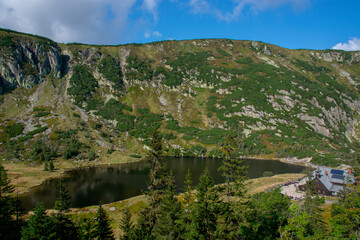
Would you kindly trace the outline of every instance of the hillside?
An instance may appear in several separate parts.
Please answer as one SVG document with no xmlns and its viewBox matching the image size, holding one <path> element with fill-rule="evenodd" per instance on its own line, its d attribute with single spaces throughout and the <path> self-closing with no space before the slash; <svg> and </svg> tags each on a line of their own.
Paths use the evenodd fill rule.
<svg viewBox="0 0 360 240">
<path fill-rule="evenodd" d="M 146 44 L 133 44 L 114 46 L 96 46 L 77 44 L 59 44 L 45 38 L 4 30 L 0 30 L 0 136 L 1 142 L 0 149 L 2 157 L 8 160 L 41 162 L 61 155 L 64 159 L 92 160 L 98 156 L 116 157 L 119 153 L 135 157 L 144 155 L 151 133 L 157 128 L 162 133 L 166 154 L 171 155 L 220 157 L 222 153 L 219 148 L 227 135 L 232 134 L 237 144 L 239 155 L 248 156 L 313 158 L 313 162 L 329 165 L 351 164 L 358 158 L 359 122 L 360 52 L 348 52 L 333 50 L 292 50 L 261 42 L 220 39 L 157 42 Z"/>
</svg>

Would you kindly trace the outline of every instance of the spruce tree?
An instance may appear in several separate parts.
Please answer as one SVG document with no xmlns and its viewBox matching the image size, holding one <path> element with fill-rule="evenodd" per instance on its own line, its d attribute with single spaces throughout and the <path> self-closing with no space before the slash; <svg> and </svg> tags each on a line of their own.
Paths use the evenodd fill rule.
<svg viewBox="0 0 360 240">
<path fill-rule="evenodd" d="M 106 212 L 100 204 L 96 215 L 96 232 L 95 234 L 97 239 L 102 240 L 110 240 L 114 239 L 113 232 L 110 225 L 110 220 Z"/>
<path fill-rule="evenodd" d="M 10 179 L 8 179 L 7 172 L 1 164 L 0 166 L 0 239 L 14 239 L 19 238 L 19 229 L 21 226 L 21 221 L 19 221 L 19 216 L 18 216 L 21 211 L 17 211 L 20 209 L 19 202 L 9 195 L 14 192 L 14 187 L 10 183 Z M 16 215 L 16 219 L 14 219 L 14 215 Z"/>
<path fill-rule="evenodd" d="M 50 160 L 49 163 L 49 171 L 52 172 L 54 171 L 54 165 L 52 160 Z"/>
<path fill-rule="evenodd" d="M 220 212 L 220 208 L 221 202 L 215 187 L 214 186 L 214 182 L 207 169 L 205 169 L 204 173 L 200 176 L 199 183 L 196 189 L 197 191 L 195 195 L 196 200 L 193 201 L 190 214 L 191 222 L 189 228 L 189 232 L 185 233 L 185 238 L 190 239 L 214 239 L 218 223 Z"/>
<path fill-rule="evenodd" d="M 145 193 L 149 198 L 149 209 L 143 212 L 142 214 L 149 214 L 149 216 L 143 216 L 142 219 L 145 220 L 144 225 L 146 229 L 149 229 L 150 235 L 154 235 L 153 231 L 156 224 L 161 213 L 162 202 L 166 195 L 168 190 L 175 187 L 175 183 L 173 175 L 167 170 L 166 165 L 164 161 L 163 156 L 162 140 L 160 135 L 157 131 L 153 131 L 152 137 L 150 145 L 150 149 L 147 155 L 146 160 L 150 168 L 149 175 L 149 180 L 147 185 L 147 189 Z"/>
<path fill-rule="evenodd" d="M 48 161 L 45 161 L 44 166 L 44 171 L 49 171 L 49 166 Z"/>
<path fill-rule="evenodd" d="M 120 228 L 122 232 L 122 234 L 120 238 L 120 240 L 130 240 L 134 238 L 134 228 L 133 223 L 131 219 L 131 214 L 128 208 L 125 208 L 123 212 L 123 216 L 120 222 Z"/>
<path fill-rule="evenodd" d="M 236 146 L 234 139 L 229 135 L 227 137 L 225 142 L 221 148 L 225 156 L 223 159 L 223 164 L 219 169 L 222 173 L 225 180 L 224 191 L 228 202 L 230 202 L 230 196 L 234 196 L 242 198 L 245 196 L 246 191 L 245 187 L 244 182 L 247 178 L 246 176 L 248 167 L 244 165 L 242 159 L 236 158 L 233 157 L 234 153 L 236 150 L 235 146 Z"/>
<path fill-rule="evenodd" d="M 176 197 L 176 189 L 174 181 L 170 184 L 169 184 L 163 195 L 157 214 L 156 223 L 154 227 L 154 236 L 158 239 L 178 239 L 181 234 L 181 229 L 179 220 L 181 215 L 181 206 Z M 173 179 L 171 170 L 168 177 L 171 179 Z"/>
<path fill-rule="evenodd" d="M 63 178 L 61 178 L 57 180 L 56 194 L 55 209 L 59 211 L 61 213 L 69 211 L 70 202 L 69 202 L 71 198 L 66 188 L 66 184 L 64 182 Z"/>
<path fill-rule="evenodd" d="M 24 226 L 21 232 L 22 236 L 21 240 L 27 240 L 50 239 L 57 239 L 57 235 L 55 223 L 53 219 L 46 215 L 45 208 L 44 204 L 41 202 L 36 205 L 36 206 L 34 210 L 34 214 L 30 216 L 30 218 L 28 221 L 26 226 Z"/>
<path fill-rule="evenodd" d="M 78 239 L 80 238 L 79 234 L 78 229 L 69 217 L 64 214 L 60 212 L 56 214 L 51 217 L 53 222 L 54 222 L 54 227 L 56 234 L 56 239 L 63 240 L 74 239 Z"/>
</svg>

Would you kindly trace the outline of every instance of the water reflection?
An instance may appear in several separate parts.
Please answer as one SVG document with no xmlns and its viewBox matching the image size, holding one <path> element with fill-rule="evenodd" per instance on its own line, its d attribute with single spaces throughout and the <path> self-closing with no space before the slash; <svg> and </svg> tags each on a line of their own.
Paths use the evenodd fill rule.
<svg viewBox="0 0 360 240">
<path fill-rule="evenodd" d="M 139 162 L 135 163 L 107 166 L 100 166 L 69 171 L 64 176 L 64 181 L 71 196 L 71 207 L 81 207 L 103 203 L 103 204 L 118 201 L 142 194 L 142 192 L 146 187 L 147 177 L 149 169 L 145 162 Z M 223 178 L 218 170 L 221 164 L 221 159 L 205 158 L 172 158 L 170 157 L 166 159 L 168 165 L 172 170 L 179 189 L 181 188 L 184 181 L 186 172 L 190 169 L 194 184 L 196 184 L 199 177 L 207 166 L 215 182 L 219 183 L 223 182 Z M 298 173 L 303 171 L 304 167 L 283 163 L 278 161 L 264 160 L 244 160 L 244 163 L 249 166 L 248 175 L 251 178 L 261 177 L 264 171 L 270 171 L 275 174 L 288 173 Z M 47 208 L 53 208 L 56 194 L 56 179 L 46 181 L 41 185 L 32 189 L 29 193 L 23 196 L 21 200 L 23 205 L 27 209 L 32 209 L 38 201 L 44 201 Z"/>
</svg>

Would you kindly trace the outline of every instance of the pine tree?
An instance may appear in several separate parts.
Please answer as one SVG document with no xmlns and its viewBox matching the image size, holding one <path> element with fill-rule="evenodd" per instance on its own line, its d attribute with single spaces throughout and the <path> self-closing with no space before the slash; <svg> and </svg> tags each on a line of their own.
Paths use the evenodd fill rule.
<svg viewBox="0 0 360 240">
<path fill-rule="evenodd" d="M 56 194 L 55 209 L 62 213 L 65 212 L 69 211 L 70 202 L 69 202 L 71 198 L 67 190 L 66 191 L 66 186 L 64 182 L 63 178 L 61 178 L 57 180 Z"/>
<path fill-rule="evenodd" d="M 114 239 L 113 232 L 110 225 L 110 220 L 106 212 L 102 207 L 100 204 L 96 215 L 96 234 L 97 239 L 102 240 L 109 240 Z"/>
<path fill-rule="evenodd" d="M 21 240 L 28 240 L 49 239 L 56 239 L 57 234 L 56 231 L 56 227 L 54 222 L 53 219 L 46 215 L 45 210 L 44 204 L 41 202 L 36 205 L 36 206 L 34 210 L 34 214 L 32 215 L 31 216 L 26 226 L 24 226 L 21 232 L 22 236 Z"/>
</svg>

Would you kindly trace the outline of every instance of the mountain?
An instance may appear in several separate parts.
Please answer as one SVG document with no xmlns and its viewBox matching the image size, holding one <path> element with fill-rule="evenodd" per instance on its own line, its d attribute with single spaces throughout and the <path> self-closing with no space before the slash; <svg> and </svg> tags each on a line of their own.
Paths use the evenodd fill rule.
<svg viewBox="0 0 360 240">
<path fill-rule="evenodd" d="M 260 42 L 223 39 L 210 39 L 156 42 L 147 44 L 130 44 L 115 46 L 86 45 L 77 43 L 61 44 L 46 38 L 2 29 L 0 33 L 0 124 L 1 154 L 6 159 L 43 161 L 52 148 L 55 155 L 82 160 L 106 154 L 110 157 L 116 152 L 135 157 L 145 154 L 152 132 L 157 128 L 163 136 L 165 153 L 171 155 L 222 157 L 221 145 L 226 144 L 225 137 L 232 135 L 236 143 L 237 155 L 249 156 L 313 158 L 313 162 L 327 165 L 352 164 L 358 157 L 359 144 L 360 76 L 360 52 L 348 52 L 337 50 L 292 50 Z"/>
</svg>

